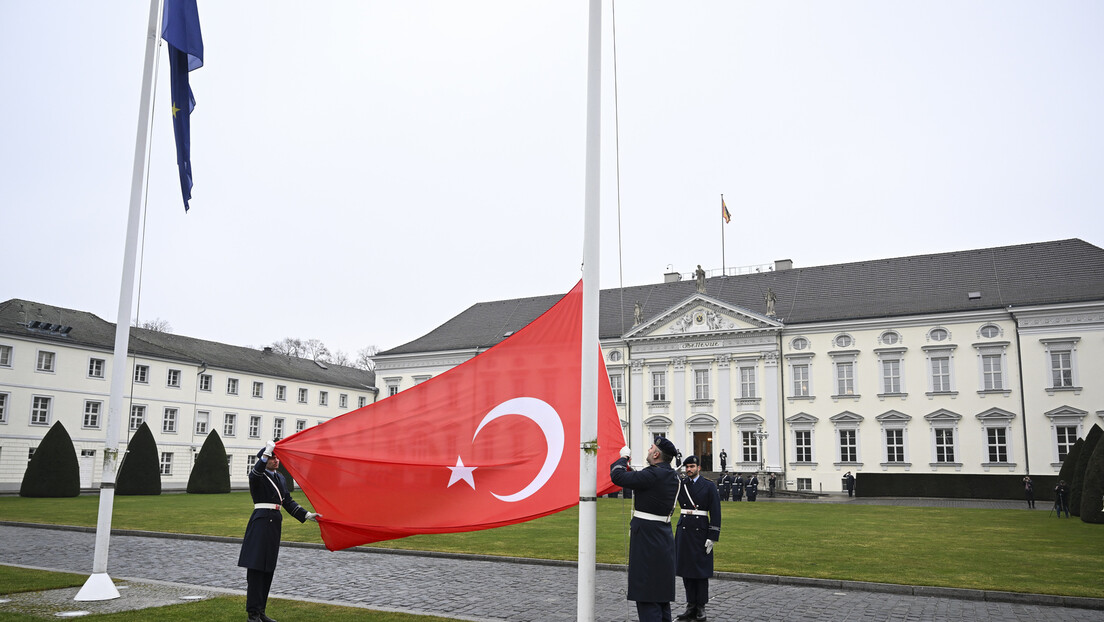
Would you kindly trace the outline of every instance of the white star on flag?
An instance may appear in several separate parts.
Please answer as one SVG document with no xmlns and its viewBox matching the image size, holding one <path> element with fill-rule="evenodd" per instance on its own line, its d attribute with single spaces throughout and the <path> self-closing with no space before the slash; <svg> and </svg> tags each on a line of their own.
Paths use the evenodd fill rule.
<svg viewBox="0 0 1104 622">
<path fill-rule="evenodd" d="M 472 473 L 477 467 L 465 467 L 461 459 L 458 455 L 456 466 L 452 467 L 447 467 L 451 472 L 450 479 L 446 488 L 450 487 L 457 482 L 462 480 L 467 482 L 473 490 L 476 490 Z"/>
</svg>

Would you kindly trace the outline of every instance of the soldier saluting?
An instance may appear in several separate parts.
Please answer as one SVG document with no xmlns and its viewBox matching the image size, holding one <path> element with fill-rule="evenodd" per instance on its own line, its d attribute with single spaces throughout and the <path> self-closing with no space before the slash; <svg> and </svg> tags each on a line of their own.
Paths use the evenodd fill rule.
<svg viewBox="0 0 1104 622">
<path fill-rule="evenodd" d="M 708 601 L 708 580 L 713 574 L 713 544 L 719 540 L 721 522 L 720 497 L 716 485 L 706 478 L 700 476 L 700 466 L 697 457 L 692 455 L 683 460 L 687 475 L 681 479 L 679 493 L 677 498 L 681 511 L 676 531 L 676 576 L 682 576 L 687 600 L 687 609 L 676 619 L 685 620 L 706 621 L 705 606 Z"/>
</svg>

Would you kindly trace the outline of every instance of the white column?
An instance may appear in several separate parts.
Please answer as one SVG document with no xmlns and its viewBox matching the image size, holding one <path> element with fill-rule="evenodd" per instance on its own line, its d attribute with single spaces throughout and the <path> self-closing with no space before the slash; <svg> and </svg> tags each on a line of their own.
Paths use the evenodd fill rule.
<svg viewBox="0 0 1104 622">
<path fill-rule="evenodd" d="M 771 471 L 782 472 L 782 449 L 783 443 L 780 401 L 779 370 L 779 361 L 777 352 L 767 352 L 764 356 L 763 391 L 763 407 L 764 429 L 769 435 L 765 441 L 765 468 Z"/>
<path fill-rule="evenodd" d="M 686 357 L 675 357 L 671 360 L 673 364 L 672 397 L 671 402 L 672 436 L 671 440 L 682 453 L 684 457 L 691 453 L 685 445 L 686 419 L 687 409 L 686 376 L 685 372 L 686 366 Z"/>
<path fill-rule="evenodd" d="M 717 356 L 718 376 L 718 407 L 716 411 L 718 422 L 718 428 L 714 437 L 717 441 L 714 445 L 713 451 L 714 459 L 713 470 L 720 470 L 719 456 L 722 449 L 728 454 L 731 464 L 734 453 L 728 450 L 733 449 L 731 432 L 732 424 L 732 416 L 731 412 L 733 401 L 731 386 L 731 374 L 730 357 L 727 353 Z"/>
<path fill-rule="evenodd" d="M 633 451 L 635 456 L 643 456 L 643 452 L 649 448 L 652 440 L 646 437 L 643 424 L 646 399 L 647 395 L 643 371 L 643 365 L 641 360 L 631 360 L 631 374 L 628 401 L 629 433 L 629 444 Z"/>
</svg>

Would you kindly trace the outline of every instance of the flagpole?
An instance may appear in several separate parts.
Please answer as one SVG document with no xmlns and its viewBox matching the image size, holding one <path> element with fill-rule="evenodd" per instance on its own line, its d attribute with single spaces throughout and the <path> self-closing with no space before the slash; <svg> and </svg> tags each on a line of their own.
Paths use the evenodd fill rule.
<svg viewBox="0 0 1104 622">
<path fill-rule="evenodd" d="M 592 622 L 595 617 L 596 531 L 597 495 L 597 432 L 599 340 L 598 314 L 599 310 L 600 196 L 601 34 L 601 0 L 589 0 L 585 190 L 582 319 L 580 433 L 580 489 L 578 553 L 578 586 L 577 621 Z"/>
<path fill-rule="evenodd" d="M 723 216 L 723 212 L 725 204 L 724 203 L 723 193 L 721 194 L 722 206 L 721 231 L 722 231 L 722 276 L 726 276 L 725 248 L 725 239 L 724 230 L 725 220 Z"/>
<path fill-rule="evenodd" d="M 135 279 L 138 236 L 138 230 L 146 180 L 145 174 L 148 154 L 154 71 L 160 26 L 161 0 L 150 0 L 150 8 L 141 92 L 130 201 L 112 366 L 98 516 L 92 573 L 75 597 L 75 601 L 92 601 L 113 599 L 121 596 L 107 572 L 107 565 L 116 478 L 119 433 L 122 419 L 123 394 L 128 373 L 128 347 Z"/>
</svg>

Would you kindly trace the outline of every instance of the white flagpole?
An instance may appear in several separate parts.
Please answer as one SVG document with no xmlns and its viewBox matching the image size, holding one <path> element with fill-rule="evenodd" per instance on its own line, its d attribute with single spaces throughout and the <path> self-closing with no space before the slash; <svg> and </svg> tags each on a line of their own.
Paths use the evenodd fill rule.
<svg viewBox="0 0 1104 622">
<path fill-rule="evenodd" d="M 577 621 L 592 622 L 595 618 L 596 526 L 597 500 L 597 456 L 598 360 L 599 326 L 600 186 L 601 42 L 601 0 L 589 0 L 585 197 L 581 369 L 581 431 L 579 528 L 578 545 L 578 592 Z"/>
<path fill-rule="evenodd" d="M 151 0 L 142 83 L 130 202 L 112 367 L 98 517 L 92 574 L 75 597 L 76 601 L 91 601 L 112 599 L 121 596 L 107 573 L 107 566 L 118 457 L 118 440 L 121 423 L 125 415 L 122 411 L 125 382 L 128 377 L 128 347 L 134 289 L 139 224 L 146 180 L 145 174 L 148 154 L 154 70 L 160 30 L 161 0 Z"/>
</svg>

